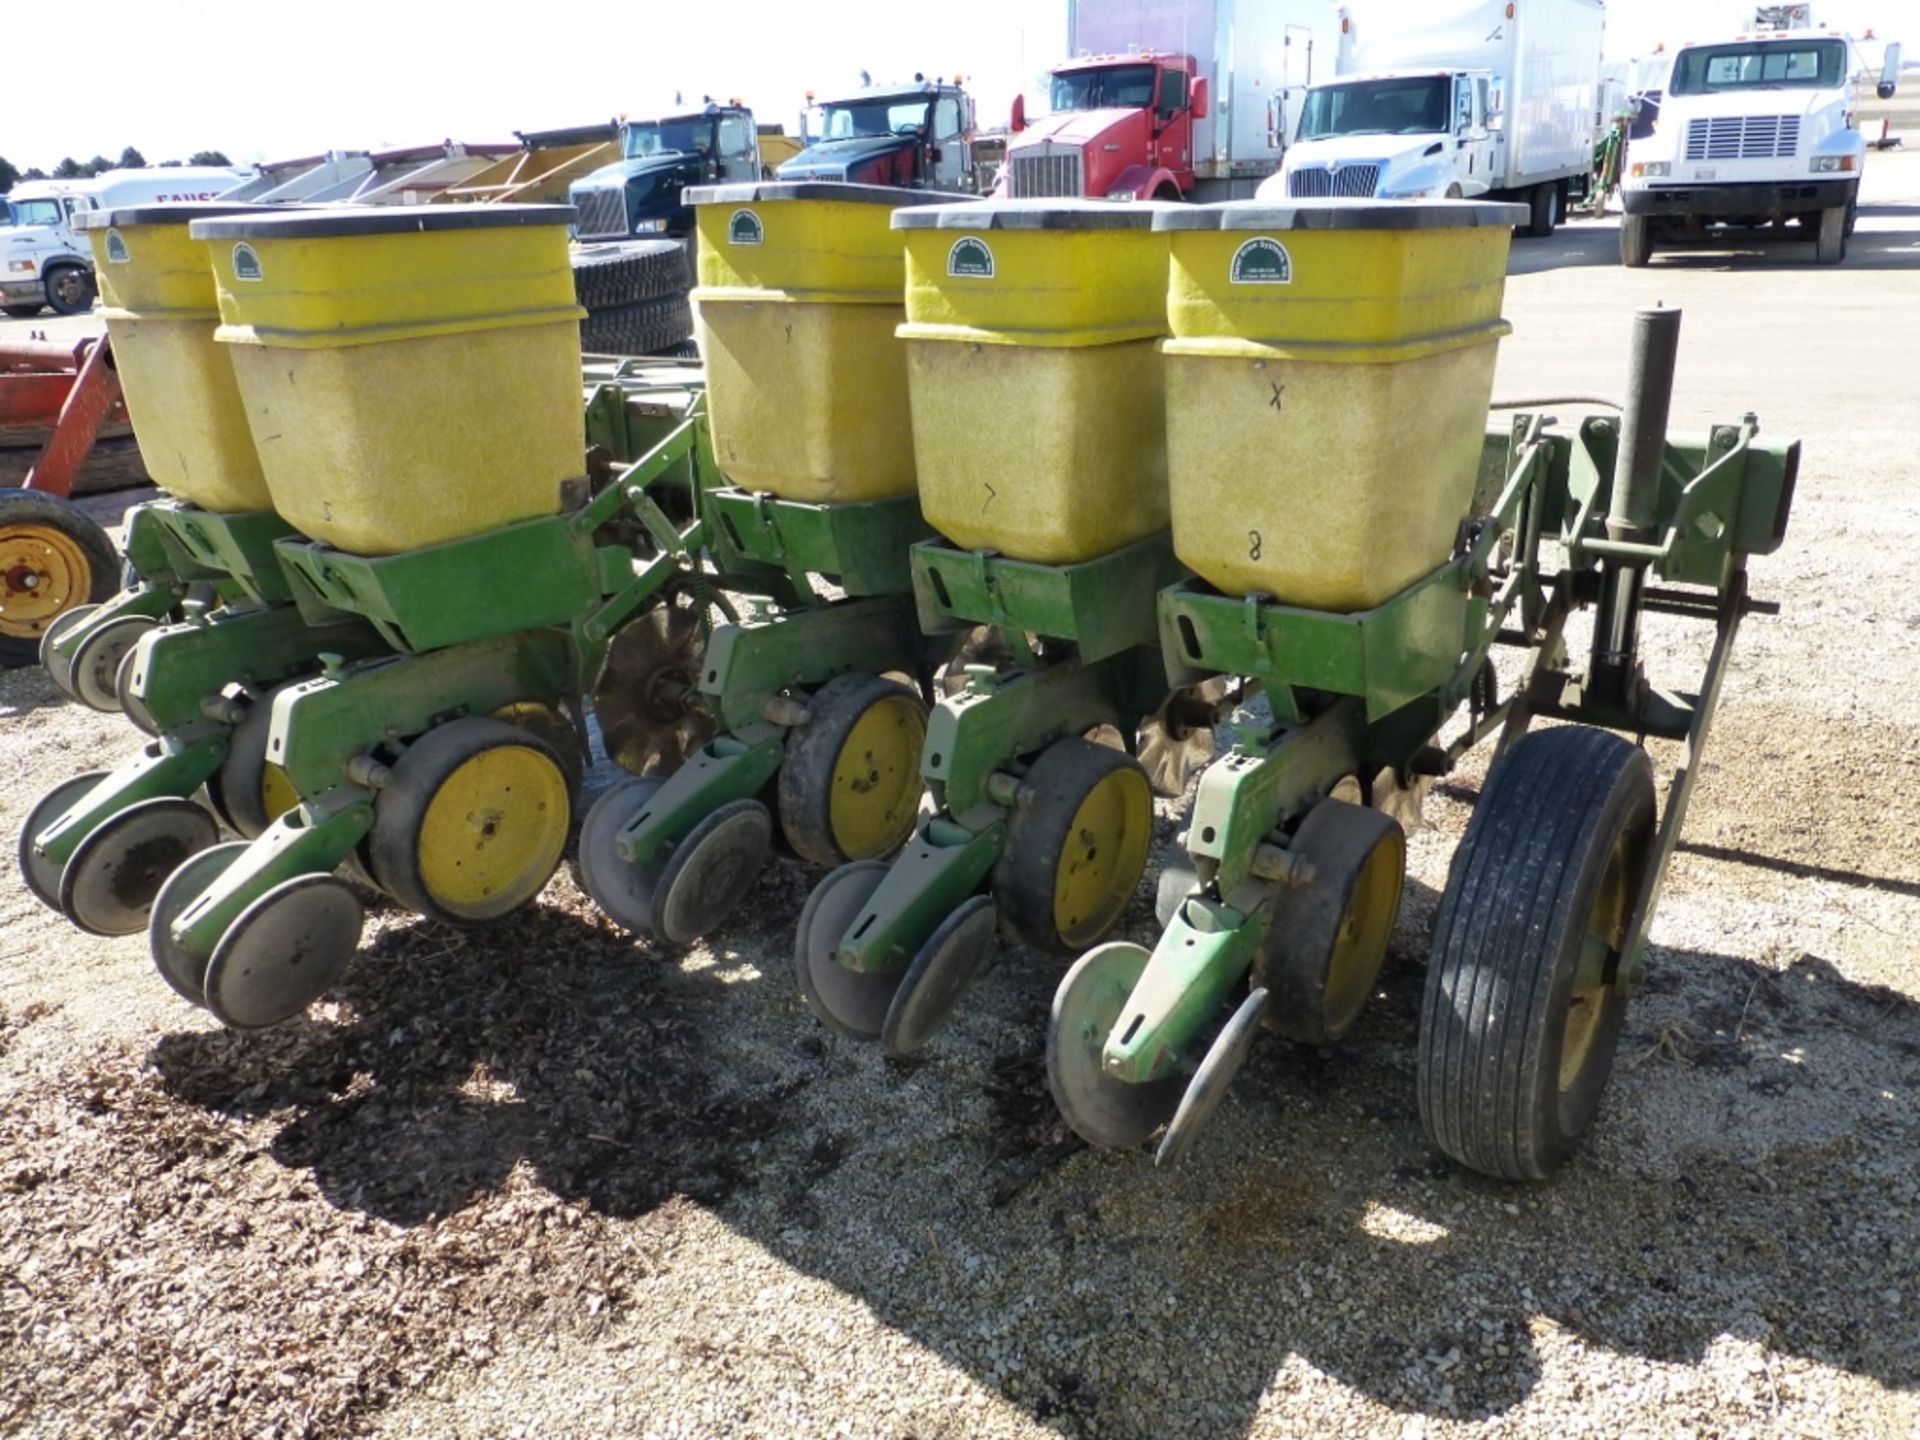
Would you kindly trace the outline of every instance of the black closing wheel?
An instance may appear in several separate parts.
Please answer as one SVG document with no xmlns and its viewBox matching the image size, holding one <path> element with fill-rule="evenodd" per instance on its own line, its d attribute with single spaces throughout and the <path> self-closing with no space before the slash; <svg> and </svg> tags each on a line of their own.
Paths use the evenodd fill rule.
<svg viewBox="0 0 1920 1440">
<path fill-rule="evenodd" d="M 64 637 L 71 633 L 99 609 L 97 604 L 89 603 L 76 606 L 63 612 L 50 622 L 42 633 L 37 652 L 39 662 L 56 688 L 68 699 L 77 699 L 71 688 L 71 661 L 57 652 L 56 647 Z"/>
<path fill-rule="evenodd" d="M 1050 1091 L 1068 1126 L 1089 1144 L 1120 1149 L 1140 1143 L 1174 1115 L 1184 1088 L 1182 1075 L 1172 1074 L 1139 1084 L 1108 1073 L 1102 1059 L 1105 1042 L 1151 957 L 1141 946 L 1115 941 L 1087 952 L 1071 967 L 1054 994 L 1046 1040 L 1046 1063 Z"/>
<path fill-rule="evenodd" d="M 81 929 L 104 937 L 132 934 L 146 929 L 152 904 L 163 884 L 180 864 L 219 840 L 218 824 L 209 812 L 192 801 L 172 797 L 145 800 L 126 807 L 93 829 L 76 847 L 62 872 L 59 887 L 60 909 Z"/>
<path fill-rule="evenodd" d="M 118 680 L 122 665 L 142 637 L 157 627 L 158 621 L 145 616 L 124 616 L 92 629 L 80 642 L 72 657 L 69 682 L 75 697 L 90 708 L 107 713 L 118 712 L 120 704 Z"/>
<path fill-rule="evenodd" d="M 148 924 L 149 947 L 156 968 L 171 988 L 194 1005 L 205 1004 L 204 981 L 210 955 L 189 950 L 172 935 L 172 926 L 250 847 L 244 840 L 217 844 L 195 854 L 175 869 L 161 887 L 151 907 Z"/>
<path fill-rule="evenodd" d="M 1008 822 L 1008 841 L 993 871 L 992 891 L 1013 933 L 1033 948 L 1068 954 L 1094 945 L 1114 927 L 1131 901 L 1144 871 L 1152 837 L 1153 807 L 1150 785 L 1142 766 L 1125 754 L 1076 736 L 1053 744 L 1035 760 L 1021 783 L 1021 798 Z"/>
<path fill-rule="evenodd" d="M 855 861 L 832 871 L 815 886 L 804 906 L 797 926 L 793 961 L 796 980 L 808 1007 L 824 1022 L 853 1038 L 870 1040 L 880 1038 L 895 994 L 905 971 L 861 972 L 845 968 L 835 956 L 842 940 L 887 875 L 889 866 L 879 861 Z"/>
<path fill-rule="evenodd" d="M 953 1013 L 957 1003 L 990 958 L 999 917 L 991 896 L 975 895 L 965 901 L 941 923 L 917 953 L 890 1004 L 881 1037 L 888 1053 L 900 1059 L 918 1053 Z"/>
<path fill-rule="evenodd" d="M 668 856 L 655 888 L 649 929 L 659 941 L 678 947 L 687 947 L 722 924 L 736 910 L 763 870 L 771 847 L 772 818 L 765 806 L 755 799 L 741 799 L 723 805 L 701 820 Z"/>
<path fill-rule="evenodd" d="M 114 685 L 116 706 L 139 731 L 154 737 L 159 733 L 157 723 L 141 697 L 134 693 L 136 680 L 141 674 L 139 658 L 140 646 L 137 642 L 128 649 L 117 668 Z"/>
<path fill-rule="evenodd" d="M 364 918 L 362 903 L 348 882 L 330 874 L 307 874 L 277 884 L 242 911 L 217 944 L 204 976 L 206 1006 L 226 1025 L 239 1029 L 264 1028 L 294 1017 L 331 988 L 357 951 Z"/>
<path fill-rule="evenodd" d="M 1189 1082 L 1156 1153 L 1155 1162 L 1158 1167 L 1172 1168 L 1186 1156 L 1199 1133 L 1210 1119 L 1245 1062 L 1269 1002 L 1269 992 L 1257 988 L 1249 993 L 1222 1029 Z"/>
<path fill-rule="evenodd" d="M 806 701 L 807 719 L 789 732 L 778 781 L 779 813 L 783 833 L 796 854 L 827 868 L 854 860 L 883 858 L 901 847 L 913 831 L 921 789 L 919 762 L 927 725 L 927 707 L 909 687 L 874 675 L 848 674 L 829 680 Z"/>
<path fill-rule="evenodd" d="M 462 717 L 430 731 L 403 751 L 377 801 L 367 851 L 375 879 L 391 897 L 424 915 L 462 926 L 495 920 L 533 901 L 558 868 L 571 826 L 570 784 L 563 761 L 544 740 L 501 719 Z"/>
<path fill-rule="evenodd" d="M 1272 922 L 1253 962 L 1252 985 L 1272 991 L 1267 1024 L 1300 1044 L 1332 1045 L 1350 1028 L 1371 994 L 1387 949 L 1402 892 L 1406 857 L 1404 832 L 1396 821 L 1377 810 L 1329 798 L 1312 808 L 1299 824 L 1291 849 L 1311 866 L 1312 879 L 1301 885 L 1280 887 L 1274 897 Z"/>
<path fill-rule="evenodd" d="M 17 853 L 22 879 L 29 891 L 51 909 L 60 909 L 59 888 L 64 862 L 56 863 L 35 849 L 35 837 L 48 828 L 108 775 L 107 770 L 80 774 L 48 790 L 31 808 L 19 834 Z"/>
<path fill-rule="evenodd" d="M 1436 1146 L 1461 1163 L 1492 1177 L 1544 1179 L 1568 1158 L 1598 1111 L 1621 1031 L 1625 1001 L 1611 983 L 1651 854 L 1655 805 L 1651 766 L 1645 754 L 1618 736 L 1587 726 L 1565 726 L 1530 734 L 1496 763 L 1458 849 L 1436 919 L 1419 1037 L 1418 1098 L 1423 1124 Z"/>
<path fill-rule="evenodd" d="M 653 900 L 663 866 L 658 863 L 641 867 L 622 859 L 615 846 L 619 833 L 644 810 L 664 785 L 665 780 L 626 778 L 598 796 L 582 824 L 577 847 L 578 881 L 603 913 L 633 934 L 650 930 Z"/>
</svg>

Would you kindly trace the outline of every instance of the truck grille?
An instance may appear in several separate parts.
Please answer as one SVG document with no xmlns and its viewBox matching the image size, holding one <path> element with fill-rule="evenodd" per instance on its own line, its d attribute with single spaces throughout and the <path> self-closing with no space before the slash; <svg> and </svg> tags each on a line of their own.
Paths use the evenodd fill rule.
<svg viewBox="0 0 1920 1440">
<path fill-rule="evenodd" d="M 1686 136 L 1685 159 L 1689 161 L 1791 158 L 1796 152 L 1800 123 L 1798 115 L 1720 117 L 1690 120 Z"/>
<path fill-rule="evenodd" d="M 1078 150 L 1037 155 L 1015 155 L 1010 158 L 1010 195 L 1014 198 L 1076 197 L 1084 193 L 1082 155 Z"/>
<path fill-rule="evenodd" d="M 628 232 L 624 189 L 619 187 L 576 192 L 575 202 L 578 212 L 576 234 L 583 239 L 625 237 Z"/>
<path fill-rule="evenodd" d="M 1295 171 L 1289 176 L 1288 191 L 1290 198 L 1364 198 L 1373 196 L 1377 187 L 1380 169 L 1378 163 L 1361 163 L 1341 166 L 1332 170 L 1321 168 L 1304 168 Z"/>
</svg>

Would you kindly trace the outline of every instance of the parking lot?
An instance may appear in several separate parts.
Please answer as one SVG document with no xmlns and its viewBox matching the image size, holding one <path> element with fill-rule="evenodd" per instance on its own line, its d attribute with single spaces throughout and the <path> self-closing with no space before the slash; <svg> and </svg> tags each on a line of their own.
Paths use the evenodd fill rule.
<svg viewBox="0 0 1920 1440">
<path fill-rule="evenodd" d="M 922 1061 L 907 1067 L 828 1035 L 797 998 L 788 953 L 810 872 L 784 860 L 742 924 L 683 957 L 660 953 L 601 919 L 563 870 L 536 909 L 473 933 L 383 911 L 344 986 L 297 1024 L 244 1035 L 184 1007 L 154 974 L 144 940 L 85 937 L 8 881 L 0 910 L 0 1433 L 45 1436 L 1155 1436 L 1912 1436 L 1920 1420 L 1920 588 L 1920 150 L 1873 155 L 1851 257 L 1834 269 L 1794 242 L 1661 254 L 1647 270 L 1621 269 L 1613 217 L 1514 246 L 1496 398 L 1525 402 L 1620 394 L 1631 311 L 1655 303 L 1685 311 L 1674 427 L 1741 419 L 1805 442 L 1787 548 L 1754 566 L 1754 592 L 1783 610 L 1747 623 L 1654 934 L 1653 981 L 1633 1006 L 1608 1102 L 1589 1144 L 1558 1181 L 1525 1189 L 1473 1179 L 1435 1156 L 1414 1111 L 1413 1061 L 1428 922 L 1483 773 L 1471 762 L 1432 795 L 1381 991 L 1348 1042 L 1328 1053 L 1263 1043 L 1185 1169 L 1066 1143 L 1046 1090 L 1041 1044 L 1057 963 L 1010 951 Z M 66 705 L 33 668 L 0 675 L 0 826 L 10 836 L 45 788 L 133 749 L 127 722 Z M 1654 629 L 1649 663 L 1690 681 L 1706 655 L 1701 636 Z M 0 323 L 71 337 L 95 317 Z M 1151 944 L 1151 894 L 1142 892 L 1125 932 Z M 138 495 L 89 502 L 110 520 Z"/>
</svg>

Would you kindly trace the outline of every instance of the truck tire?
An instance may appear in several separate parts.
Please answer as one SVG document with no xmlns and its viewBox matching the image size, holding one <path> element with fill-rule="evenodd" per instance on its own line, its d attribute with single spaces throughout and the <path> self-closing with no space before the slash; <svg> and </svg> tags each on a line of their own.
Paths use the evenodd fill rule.
<svg viewBox="0 0 1920 1440">
<path fill-rule="evenodd" d="M 573 271 L 577 303 L 589 311 L 604 310 L 687 291 L 692 280 L 684 247 L 677 240 L 665 239 L 583 249 L 574 258 Z"/>
<path fill-rule="evenodd" d="M 1526 231 L 1527 237 L 1541 239 L 1551 237 L 1561 220 L 1562 204 L 1559 182 L 1555 181 L 1535 186 L 1529 194 L 1530 220 Z"/>
<path fill-rule="evenodd" d="M 1622 265 L 1632 269 L 1648 266 L 1653 253 L 1653 243 L 1651 223 L 1648 217 L 1625 214 L 1621 218 L 1620 235 L 1620 256 Z"/>
<path fill-rule="evenodd" d="M 0 307 L 8 317 L 18 319 L 31 318 L 38 315 L 44 307 L 42 301 L 33 303 L 11 304 Z"/>
<path fill-rule="evenodd" d="M 1820 213 L 1815 254 L 1816 262 L 1822 264 L 1838 264 L 1845 259 L 1847 251 L 1847 231 L 1848 205 L 1829 207 Z"/>
<path fill-rule="evenodd" d="M 63 315 L 85 314 L 91 310 L 95 294 L 92 276 L 85 268 L 77 265 L 62 265 L 49 268 L 45 277 L 47 304 L 57 313 Z"/>
<path fill-rule="evenodd" d="M 643 356 L 673 349 L 692 335 L 693 323 L 690 303 L 684 294 L 677 294 L 590 312 L 581 324 L 581 341 L 583 352 L 627 356 Z"/>
</svg>

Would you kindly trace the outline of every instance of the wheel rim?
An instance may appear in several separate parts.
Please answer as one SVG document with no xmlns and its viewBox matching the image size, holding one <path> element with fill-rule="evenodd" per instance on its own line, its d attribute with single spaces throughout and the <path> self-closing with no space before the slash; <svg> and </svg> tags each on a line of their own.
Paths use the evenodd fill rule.
<svg viewBox="0 0 1920 1440">
<path fill-rule="evenodd" d="M 76 648 L 68 675 L 69 685 L 82 704 L 104 713 L 115 713 L 119 710 L 120 691 L 117 683 L 122 663 L 144 635 L 155 628 L 158 622 L 145 616 L 126 616 L 91 629 Z"/>
<path fill-rule="evenodd" d="M 79 306 L 87 297 L 87 289 L 82 271 L 75 269 L 67 269 L 60 272 L 54 283 L 54 295 L 61 304 Z"/>
<path fill-rule="evenodd" d="M 74 604 L 84 602 L 91 592 L 92 568 L 82 547 L 75 540 L 50 527 L 34 525 L 11 525 L 0 528 L 0 634 L 15 638 L 36 638 L 49 623 Z"/>
<path fill-rule="evenodd" d="M 539 751 L 524 746 L 502 745 L 487 749 L 461 763 L 436 790 L 417 835 L 417 861 L 422 882 L 433 899 L 453 914 L 482 920 L 506 913 L 537 896 L 556 867 L 565 844 L 569 815 L 567 781 L 560 768 Z"/>
<path fill-rule="evenodd" d="M 268 761 L 260 771 L 259 794 L 263 810 L 270 823 L 295 809 L 301 803 L 300 797 L 283 768 Z"/>
<path fill-rule="evenodd" d="M 218 828 L 211 814 L 186 799 L 162 796 L 128 806 L 92 830 L 76 848 L 60 874 L 60 908 L 80 928 L 96 935 L 117 936 L 146 931 L 153 903 L 169 876 L 183 863 L 218 840 Z"/>
<path fill-rule="evenodd" d="M 1557 1088 L 1563 1095 L 1572 1090 L 1586 1067 L 1602 1027 L 1610 991 L 1603 969 L 1599 975 L 1583 972 L 1575 978 L 1563 1032 Z M 1634 866 L 1629 834 L 1623 833 L 1615 843 L 1587 926 L 1590 938 L 1604 944 L 1609 955 L 1617 954 L 1624 939 L 1633 897 Z"/>
<path fill-rule="evenodd" d="M 1105 933 L 1124 910 L 1143 872 L 1150 838 L 1152 814 L 1151 792 L 1143 775 L 1130 767 L 1109 772 L 1086 793 L 1077 807 L 1056 870 L 1054 888 L 1054 922 L 1063 942 L 1071 947 L 1083 947 Z"/>
<path fill-rule="evenodd" d="M 889 695 L 865 710 L 853 726 L 834 764 L 828 822 L 837 848 L 850 859 L 866 859 L 888 854 L 903 842 L 915 821 L 920 791 L 919 759 L 926 732 L 926 718 L 917 703 L 907 695 Z"/>
<path fill-rule="evenodd" d="M 1405 869 L 1404 839 L 1397 833 L 1392 833 L 1370 852 L 1341 920 L 1328 973 L 1324 1010 L 1326 1029 L 1337 1034 L 1350 1026 L 1371 995 L 1396 917 Z"/>
</svg>

